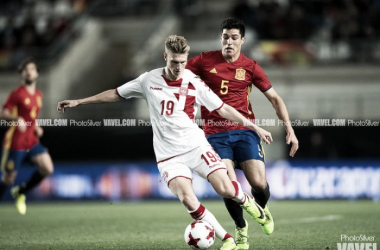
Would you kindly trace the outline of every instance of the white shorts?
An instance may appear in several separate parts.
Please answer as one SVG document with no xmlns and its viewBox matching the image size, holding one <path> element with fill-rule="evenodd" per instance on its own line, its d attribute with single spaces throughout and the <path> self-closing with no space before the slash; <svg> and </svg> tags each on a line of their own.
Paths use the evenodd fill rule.
<svg viewBox="0 0 380 250">
<path fill-rule="evenodd" d="M 199 176 L 207 180 L 209 175 L 213 172 L 220 169 L 227 169 L 225 165 L 222 161 L 219 156 L 214 150 L 211 145 L 207 144 L 196 148 L 184 154 L 180 155 L 174 157 L 159 163 L 158 168 L 162 177 L 168 185 L 171 180 L 177 177 L 183 177 L 192 180 L 192 171 L 196 172 Z"/>
</svg>

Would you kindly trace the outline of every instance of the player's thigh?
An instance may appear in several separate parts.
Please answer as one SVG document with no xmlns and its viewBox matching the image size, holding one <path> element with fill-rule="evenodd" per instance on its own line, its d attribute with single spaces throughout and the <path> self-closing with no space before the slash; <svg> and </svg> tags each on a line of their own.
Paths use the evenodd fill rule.
<svg viewBox="0 0 380 250">
<path fill-rule="evenodd" d="M 188 164 L 196 164 L 191 169 L 195 172 L 200 176 L 208 180 L 211 184 L 216 192 L 220 195 L 227 198 L 233 197 L 235 192 L 232 184 L 227 174 L 227 169 L 224 163 L 210 145 L 204 145 L 195 150 L 190 158 L 187 159 Z"/>
<path fill-rule="evenodd" d="M 240 163 L 240 167 L 243 171 L 251 187 L 255 188 L 264 189 L 265 189 L 267 182 L 266 177 L 265 164 L 263 161 L 259 160 L 248 160 Z"/>
<path fill-rule="evenodd" d="M 211 184 L 216 192 L 221 196 L 225 198 L 233 198 L 235 195 L 235 189 L 225 169 L 219 169 L 219 170 L 212 172 L 208 177 L 208 179 Z"/>
<path fill-rule="evenodd" d="M 240 134 L 234 135 L 232 139 L 235 141 L 232 142 L 234 157 L 240 168 L 241 163 L 250 160 L 259 160 L 265 163 L 265 153 L 262 145 L 261 140 L 257 133 L 251 130 L 243 130 Z"/>
<path fill-rule="evenodd" d="M 235 171 L 235 165 L 234 158 L 233 149 L 230 143 L 229 135 L 229 131 L 225 131 L 220 133 L 214 134 L 207 137 L 208 141 L 213 148 L 218 154 L 219 156 L 227 167 L 228 174 L 231 180 L 237 180 L 236 174 Z"/>
<path fill-rule="evenodd" d="M 233 160 L 227 159 L 222 159 L 223 162 L 227 168 L 227 172 L 230 180 L 237 181 L 237 177 L 235 171 L 235 162 L 231 161 Z"/>
<path fill-rule="evenodd" d="M 38 166 L 39 171 L 44 175 L 49 175 L 53 173 L 54 171 L 54 167 L 52 159 L 46 148 L 41 145 L 42 144 L 37 144 L 29 151 L 28 156 L 32 163 Z"/>
</svg>

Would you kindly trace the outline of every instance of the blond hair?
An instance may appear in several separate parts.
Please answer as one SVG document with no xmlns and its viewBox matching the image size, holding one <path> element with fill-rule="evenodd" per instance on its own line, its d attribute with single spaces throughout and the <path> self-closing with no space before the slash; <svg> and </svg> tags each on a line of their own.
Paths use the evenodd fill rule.
<svg viewBox="0 0 380 250">
<path fill-rule="evenodd" d="M 188 54 L 190 50 L 190 46 L 187 43 L 187 41 L 183 36 L 171 35 L 165 39 L 165 52 L 167 53 L 169 52 L 181 54 Z"/>
</svg>

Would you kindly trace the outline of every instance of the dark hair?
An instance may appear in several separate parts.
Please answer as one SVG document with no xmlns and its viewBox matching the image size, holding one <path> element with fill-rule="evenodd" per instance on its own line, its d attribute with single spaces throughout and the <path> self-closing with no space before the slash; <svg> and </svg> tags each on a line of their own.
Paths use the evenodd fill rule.
<svg viewBox="0 0 380 250">
<path fill-rule="evenodd" d="M 242 39 L 245 35 L 245 25 L 243 21 L 235 18 L 229 18 L 225 20 L 221 23 L 221 30 L 223 33 L 223 29 L 238 29 L 240 32 Z"/>
<path fill-rule="evenodd" d="M 18 64 L 18 69 L 19 73 L 23 73 L 22 72 L 28 64 L 33 63 L 36 65 L 38 71 L 37 63 L 35 59 L 31 57 L 28 57 L 26 58 L 20 62 L 19 66 Z"/>
</svg>

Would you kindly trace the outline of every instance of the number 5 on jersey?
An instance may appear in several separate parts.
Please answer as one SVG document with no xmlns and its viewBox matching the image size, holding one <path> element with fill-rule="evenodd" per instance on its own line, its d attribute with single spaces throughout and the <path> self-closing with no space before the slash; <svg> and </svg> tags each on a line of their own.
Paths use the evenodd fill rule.
<svg viewBox="0 0 380 250">
<path fill-rule="evenodd" d="M 224 95 L 228 93 L 228 87 L 227 83 L 229 83 L 229 81 L 227 80 L 222 80 L 221 84 L 220 93 Z"/>
</svg>

